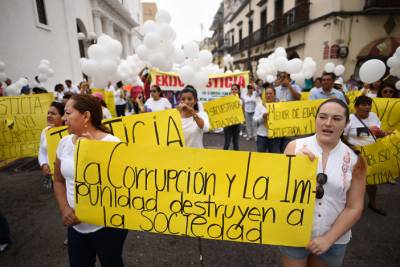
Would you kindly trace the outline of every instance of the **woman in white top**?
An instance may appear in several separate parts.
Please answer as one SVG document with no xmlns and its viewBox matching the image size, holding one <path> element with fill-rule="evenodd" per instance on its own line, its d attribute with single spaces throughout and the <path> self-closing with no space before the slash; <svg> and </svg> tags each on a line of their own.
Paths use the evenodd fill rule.
<svg viewBox="0 0 400 267">
<path fill-rule="evenodd" d="M 257 127 L 257 152 L 280 153 L 280 149 L 282 140 L 282 138 L 268 138 L 268 128 L 267 130 L 266 125 L 268 118 L 268 112 L 266 107 L 264 103 L 261 101 L 257 104 L 253 118 L 253 119 Z M 266 103 L 271 103 L 276 101 L 275 88 L 269 85 L 265 90 L 263 95 Z"/>
<path fill-rule="evenodd" d="M 64 104 L 57 102 L 52 102 L 48 110 L 47 117 L 47 127 L 43 129 L 41 133 L 40 140 L 38 156 L 38 161 L 41 168 L 42 172 L 45 177 L 44 182 L 44 186 L 47 188 L 51 188 L 52 186 L 51 172 L 48 160 L 47 148 L 46 131 L 53 127 L 58 127 L 63 125 L 63 121 L 62 118 L 64 114 Z"/>
<path fill-rule="evenodd" d="M 311 242 L 305 247 L 280 247 L 283 257 L 283 266 L 341 266 L 345 253 L 347 244 L 350 240 L 351 234 L 350 228 L 361 218 L 363 209 L 367 166 L 365 160 L 359 156 L 347 145 L 340 139 L 346 125 L 349 121 L 349 110 L 347 105 L 338 99 L 328 99 L 318 107 L 316 118 L 316 134 L 312 136 L 295 140 L 289 143 L 285 150 L 285 154 L 292 155 L 306 154 L 312 160 L 318 158 L 316 197 Z"/>
<path fill-rule="evenodd" d="M 114 92 L 114 97 L 116 112 L 117 117 L 124 116 L 125 116 L 126 102 L 125 97 L 125 93 L 123 89 L 122 88 L 123 85 L 121 81 L 116 84 L 117 86 L 117 87 Z"/>
<path fill-rule="evenodd" d="M 350 121 L 345 130 L 344 135 L 346 136 L 349 143 L 356 146 L 364 146 L 375 143 L 377 138 L 380 138 L 386 136 L 386 133 L 380 129 L 381 123 L 378 117 L 375 113 L 371 112 L 372 100 L 369 96 L 361 95 L 355 99 L 355 113 L 350 115 Z M 376 202 L 377 186 L 375 185 L 367 185 L 367 191 L 369 199 L 368 207 L 373 211 L 383 216 L 387 215 L 386 211 L 378 207 Z"/>
<path fill-rule="evenodd" d="M 93 95 L 73 95 L 66 105 L 64 118 L 70 135 L 64 137 L 58 144 L 54 178 L 54 186 L 55 196 L 61 213 L 63 224 L 68 227 L 68 249 L 70 266 L 95 266 L 96 254 L 99 259 L 102 266 L 123 266 L 122 257 L 122 253 L 123 245 L 127 235 L 127 230 L 105 227 L 83 223 L 77 217 L 74 210 L 75 206 L 74 186 L 75 180 L 74 152 L 77 140 L 81 138 L 86 138 L 96 140 L 120 142 L 117 137 L 108 134 L 108 129 L 103 126 L 101 122 L 102 118 L 102 113 L 99 101 Z"/>
<path fill-rule="evenodd" d="M 248 84 L 247 89 L 247 93 L 243 95 L 242 100 L 243 100 L 245 115 L 246 126 L 247 136 L 246 140 L 249 140 L 256 137 L 256 127 L 253 118 L 257 102 L 257 94 L 254 90 L 253 86 Z"/>
<path fill-rule="evenodd" d="M 64 86 L 61 84 L 57 84 L 56 86 L 55 84 L 54 91 L 55 101 L 60 102 L 60 103 L 63 102 L 64 92 Z"/>
<path fill-rule="evenodd" d="M 162 111 L 162 110 L 171 109 L 172 107 L 171 103 L 166 98 L 162 97 L 162 92 L 160 87 L 156 85 L 152 85 L 150 92 L 151 96 L 145 103 L 144 106 L 145 110 L 143 111 L 147 112 Z"/>
<path fill-rule="evenodd" d="M 181 115 L 183 132 L 186 146 L 188 147 L 203 148 L 203 133 L 208 131 L 209 127 L 209 122 L 207 113 L 203 111 L 199 111 L 197 92 L 193 86 L 187 85 L 181 92 L 180 104 L 177 107 L 177 108 Z"/>
</svg>

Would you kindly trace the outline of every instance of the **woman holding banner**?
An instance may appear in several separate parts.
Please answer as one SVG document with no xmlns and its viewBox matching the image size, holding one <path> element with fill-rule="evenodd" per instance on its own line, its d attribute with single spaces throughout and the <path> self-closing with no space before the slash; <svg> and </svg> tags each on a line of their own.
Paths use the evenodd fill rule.
<svg viewBox="0 0 400 267">
<path fill-rule="evenodd" d="M 289 143 L 285 150 L 285 154 L 292 155 L 306 154 L 312 160 L 318 158 L 316 197 L 311 242 L 305 247 L 280 247 L 283 257 L 283 267 L 294 266 L 341 266 L 345 255 L 347 245 L 351 237 L 351 228 L 361 217 L 363 209 L 367 166 L 365 160 L 354 152 L 351 147 L 341 140 L 343 132 L 349 120 L 349 110 L 347 105 L 339 99 L 328 99 L 318 107 L 316 118 L 316 134 L 312 136 L 295 140 Z"/>
<path fill-rule="evenodd" d="M 372 99 L 365 95 L 361 95 L 355 99 L 355 113 L 350 115 L 350 121 L 343 134 L 348 138 L 348 142 L 353 145 L 358 146 L 364 146 L 375 143 L 377 138 L 380 138 L 386 136 L 386 133 L 380 129 L 381 123 L 377 115 L 373 112 L 371 112 L 372 103 Z M 368 208 L 380 215 L 385 216 L 387 215 L 386 211 L 378 207 L 376 201 L 377 185 L 367 185 L 367 192 L 369 199 Z"/>
<path fill-rule="evenodd" d="M 254 115 L 253 119 L 257 127 L 257 152 L 280 153 L 281 141 L 282 143 L 282 138 L 268 138 L 268 128 L 267 130 L 266 125 L 268 118 L 268 113 L 267 109 L 265 105 L 262 100 L 262 102 L 257 104 Z M 271 103 L 276 101 L 276 97 L 275 90 L 273 86 L 268 86 L 265 90 L 264 95 L 265 99 L 265 103 Z"/>
<path fill-rule="evenodd" d="M 96 256 L 97 254 L 102 266 L 123 266 L 122 255 L 123 245 L 127 235 L 127 230 L 106 227 L 88 224 L 81 222 L 75 214 L 75 197 L 74 193 L 75 177 L 74 152 L 77 141 L 82 138 L 86 138 L 94 140 L 120 142 L 119 138 L 113 136 L 108 133 L 108 129 L 103 126 L 101 122 L 102 118 L 102 112 L 100 103 L 93 95 L 73 95 L 66 105 L 64 118 L 70 134 L 61 139 L 58 145 L 55 165 L 54 184 L 55 195 L 61 214 L 64 225 L 68 227 L 68 249 L 70 266 L 95 266 Z"/>
<path fill-rule="evenodd" d="M 209 121 L 207 113 L 203 111 L 199 111 L 197 92 L 195 88 L 189 85 L 187 85 L 181 92 L 181 96 L 180 103 L 177 108 L 181 115 L 182 121 L 182 127 L 186 146 L 189 147 L 203 148 L 203 133 L 209 130 Z"/>
<path fill-rule="evenodd" d="M 63 125 L 62 117 L 64 116 L 64 104 L 57 102 L 52 102 L 48 110 L 47 117 L 47 127 L 43 129 L 41 133 L 40 140 L 38 156 L 38 161 L 41 168 L 43 174 L 45 178 L 43 183 L 45 187 L 49 189 L 52 188 L 52 184 L 51 173 L 49 164 L 48 159 L 47 148 L 46 131 L 53 127 L 58 127 Z"/>
<path fill-rule="evenodd" d="M 239 150 L 239 138 L 240 128 L 241 124 L 234 124 L 236 125 L 231 125 L 223 128 L 224 132 L 225 141 L 224 144 L 224 150 L 228 150 L 230 146 L 231 141 L 232 139 L 233 145 L 233 150 Z M 237 96 L 239 99 L 240 86 L 237 84 L 232 84 L 231 89 L 231 95 Z M 240 98 L 241 105 L 243 106 L 243 102 Z"/>
</svg>

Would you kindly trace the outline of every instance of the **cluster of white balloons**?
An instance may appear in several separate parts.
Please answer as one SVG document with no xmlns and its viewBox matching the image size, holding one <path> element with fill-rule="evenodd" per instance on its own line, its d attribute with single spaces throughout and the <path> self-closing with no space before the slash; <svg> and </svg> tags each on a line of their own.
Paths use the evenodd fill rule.
<svg viewBox="0 0 400 267">
<path fill-rule="evenodd" d="M 5 72 L 5 66 L 6 66 L 4 62 L 2 61 L 0 61 L 0 82 L 4 82 L 7 78 L 7 76 Z"/>
<path fill-rule="evenodd" d="M 234 59 L 230 54 L 226 54 L 223 58 L 224 66 L 228 68 L 233 65 Z"/>
<path fill-rule="evenodd" d="M 341 64 L 337 65 L 333 64 L 335 63 L 329 62 L 327 63 L 326 63 L 324 67 L 324 71 L 328 73 L 333 73 L 337 76 L 341 76 L 345 71 L 345 67 L 342 65 Z"/>
<path fill-rule="evenodd" d="M 28 85 L 28 80 L 25 78 L 23 77 L 18 80 L 18 81 L 14 83 L 9 85 L 9 86 L 5 88 L 5 94 L 8 96 L 16 96 L 20 95 L 22 87 Z"/>
<path fill-rule="evenodd" d="M 120 57 L 122 50 L 122 46 L 120 42 L 116 40 L 105 34 L 102 34 L 98 39 L 96 44 L 91 45 L 88 49 L 88 54 L 89 58 L 81 58 L 81 64 L 82 70 L 86 75 L 90 76 L 93 82 L 95 87 L 100 88 L 105 88 L 108 84 L 109 81 L 115 82 L 120 80 L 122 78 L 117 74 L 117 69 L 120 62 Z"/>
<path fill-rule="evenodd" d="M 41 82 L 46 82 L 48 79 L 49 78 L 54 76 L 54 71 L 50 66 L 50 61 L 46 59 L 42 59 L 39 64 L 38 67 L 39 74 L 38 76 L 38 80 Z"/>
<path fill-rule="evenodd" d="M 393 76 L 397 76 L 395 77 L 400 78 L 400 47 L 398 47 L 395 52 L 387 61 L 387 65 L 390 69 L 390 74 Z"/>
<path fill-rule="evenodd" d="M 138 76 L 139 72 L 145 67 L 145 63 L 139 59 L 138 55 L 134 54 L 127 57 L 126 60 L 121 60 L 120 64 L 118 65 L 117 72 L 123 82 L 126 83 L 135 85 L 139 83 L 140 78 Z"/>
<path fill-rule="evenodd" d="M 376 59 L 371 59 L 365 62 L 364 62 L 360 68 L 359 73 L 360 80 L 365 83 L 372 83 L 382 78 L 385 73 L 386 69 L 385 63 L 380 60 Z"/>
<path fill-rule="evenodd" d="M 180 78 L 183 83 L 192 85 L 197 88 L 204 88 L 208 83 L 208 76 L 212 72 L 211 68 L 215 69 L 215 67 L 208 67 L 212 62 L 212 56 L 211 52 L 207 50 L 203 50 L 199 51 L 199 47 L 197 43 L 193 41 L 189 41 L 183 45 L 183 51 L 186 59 L 181 67 L 178 72 Z"/>
<path fill-rule="evenodd" d="M 136 53 L 142 61 L 144 61 L 152 67 L 157 68 L 163 71 L 170 71 L 173 67 L 174 63 L 180 64 L 184 62 L 185 58 L 184 53 L 182 50 L 175 47 L 174 43 L 176 36 L 176 31 L 170 26 L 171 17 L 168 11 L 160 9 L 156 15 L 156 21 L 148 20 L 142 25 L 141 31 L 144 36 L 143 43 L 136 47 Z"/>
<path fill-rule="evenodd" d="M 305 79 L 309 79 L 312 78 L 316 70 L 316 64 L 314 60 L 310 57 L 306 57 L 303 62 L 300 58 L 296 58 L 289 60 L 287 58 L 287 54 L 285 48 L 281 47 L 277 47 L 273 53 L 266 58 L 260 58 L 256 73 L 258 77 L 264 81 L 271 83 L 276 80 L 278 72 L 286 72 L 290 74 L 291 79 L 295 81 L 298 85 L 304 85 Z"/>
</svg>

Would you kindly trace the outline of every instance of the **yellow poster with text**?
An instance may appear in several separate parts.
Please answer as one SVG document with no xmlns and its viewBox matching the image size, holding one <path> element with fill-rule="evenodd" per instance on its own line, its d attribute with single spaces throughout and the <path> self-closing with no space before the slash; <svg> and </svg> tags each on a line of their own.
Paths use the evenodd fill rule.
<svg viewBox="0 0 400 267">
<path fill-rule="evenodd" d="M 376 143 L 359 148 L 362 154 L 366 159 L 368 165 L 367 178 L 367 184 L 381 184 L 386 183 L 392 180 L 400 175 L 400 131 L 395 131 L 394 133 L 387 136 L 381 139 L 379 139 Z"/>
<path fill-rule="evenodd" d="M 106 103 L 107 107 L 111 113 L 113 117 L 116 117 L 115 103 L 114 94 L 113 92 L 102 89 L 91 88 L 92 92 L 93 93 L 98 92 L 102 94 L 103 96 L 104 102 Z"/>
<path fill-rule="evenodd" d="M 326 99 L 321 100 L 292 101 L 286 102 L 276 102 L 267 104 L 268 116 L 267 126 L 268 132 L 268 137 L 273 138 L 291 136 L 297 136 L 315 133 L 315 117 L 318 106 Z"/>
<path fill-rule="evenodd" d="M 56 157 L 56 152 L 59 141 L 65 136 L 68 135 L 67 126 L 62 126 L 58 127 L 49 128 L 46 132 L 47 150 L 49 166 L 52 174 L 54 174 L 54 165 Z"/>
<path fill-rule="evenodd" d="M 381 128 L 385 131 L 391 131 L 396 130 L 400 131 L 400 99 L 392 98 L 373 98 L 372 108 L 371 111 L 377 114 L 381 122 Z"/>
<path fill-rule="evenodd" d="M 218 99 L 207 102 L 203 104 L 204 108 L 208 115 L 210 123 L 212 129 L 222 128 L 227 126 L 244 123 L 244 117 L 243 110 L 240 99 L 236 96 L 231 95 L 224 97 Z"/>
<path fill-rule="evenodd" d="M 49 106 L 54 100 L 54 94 L 34 94 L 36 95 L 22 96 L 18 96 L 0 97 L 0 160 L 4 160 L 9 159 L 25 157 L 32 157 L 37 156 L 39 147 L 41 131 L 47 126 L 47 114 Z"/>
<path fill-rule="evenodd" d="M 87 223 L 112 227 L 158 233 L 251 243 L 296 246 L 306 246 L 310 241 L 315 200 L 316 173 L 317 161 L 312 162 L 304 156 L 290 157 L 284 155 L 238 151 L 211 150 L 190 148 L 145 146 L 129 143 L 105 142 L 83 140 L 78 143 L 75 156 L 76 164 L 75 197 L 77 218 Z M 271 164 L 260 164 L 267 161 Z"/>
</svg>

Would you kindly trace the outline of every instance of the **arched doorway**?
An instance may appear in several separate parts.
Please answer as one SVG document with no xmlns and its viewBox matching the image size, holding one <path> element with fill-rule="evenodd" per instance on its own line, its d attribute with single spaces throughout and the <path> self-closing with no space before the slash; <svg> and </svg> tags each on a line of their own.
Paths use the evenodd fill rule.
<svg viewBox="0 0 400 267">
<path fill-rule="evenodd" d="M 86 39 L 82 40 L 78 40 L 79 50 L 81 59 L 82 57 L 86 57 L 86 51 L 87 49 L 86 44 L 87 36 L 88 33 L 84 24 L 78 17 L 76 20 L 77 29 L 77 33 L 83 33 L 86 37 Z"/>
</svg>

